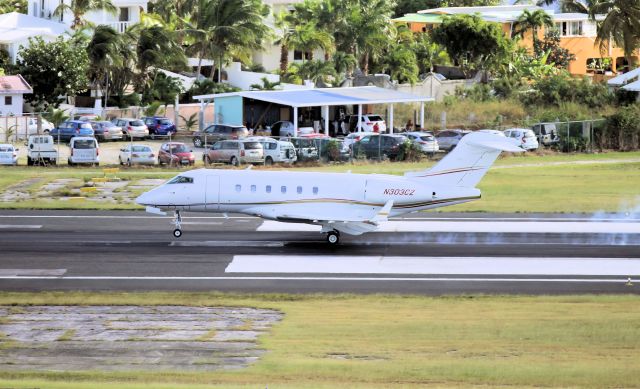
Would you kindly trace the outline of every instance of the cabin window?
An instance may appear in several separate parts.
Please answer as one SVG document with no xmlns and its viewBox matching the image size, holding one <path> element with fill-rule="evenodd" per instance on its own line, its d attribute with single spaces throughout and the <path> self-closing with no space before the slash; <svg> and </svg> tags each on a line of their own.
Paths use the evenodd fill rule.
<svg viewBox="0 0 640 389">
<path fill-rule="evenodd" d="M 286 193 L 287 189 L 287 187 L 285 186 L 281 186 L 281 193 L 284 193 L 282 194 Z"/>
<path fill-rule="evenodd" d="M 192 177 L 178 176 L 168 182 L 167 184 L 189 184 L 193 183 L 193 179 Z"/>
<path fill-rule="evenodd" d="M 297 192 L 298 194 L 302 194 L 302 186 L 298 186 L 297 188 Z"/>
<path fill-rule="evenodd" d="M 256 192 L 256 185 L 251 185 L 251 192 Z"/>
<path fill-rule="evenodd" d="M 235 185 L 235 188 L 236 192 L 241 192 L 241 185 L 237 184 L 239 185 Z"/>
<path fill-rule="evenodd" d="M 318 187 L 313 187 L 313 194 L 316 195 L 317 195 L 319 191 Z"/>
<path fill-rule="evenodd" d="M 266 193 L 271 193 L 271 186 L 269 185 L 267 185 L 265 189 L 266 191 Z"/>
</svg>

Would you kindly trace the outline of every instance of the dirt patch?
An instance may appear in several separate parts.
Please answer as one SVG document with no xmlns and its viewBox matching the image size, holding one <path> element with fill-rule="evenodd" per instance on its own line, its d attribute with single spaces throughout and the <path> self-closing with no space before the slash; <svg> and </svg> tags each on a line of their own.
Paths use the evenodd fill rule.
<svg viewBox="0 0 640 389">
<path fill-rule="evenodd" d="M 256 339 L 282 318 L 282 314 L 273 310 L 245 308 L 165 306 L 142 307 L 134 306 L 30 306 L 20 310 L 0 309 L 0 335 L 0 343 L 5 343 L 0 349 L 0 370 L 43 370 L 52 371 L 105 370 L 115 371 L 132 370 L 173 370 L 206 371 L 243 368 L 257 360 L 265 351 L 257 348 Z"/>
</svg>

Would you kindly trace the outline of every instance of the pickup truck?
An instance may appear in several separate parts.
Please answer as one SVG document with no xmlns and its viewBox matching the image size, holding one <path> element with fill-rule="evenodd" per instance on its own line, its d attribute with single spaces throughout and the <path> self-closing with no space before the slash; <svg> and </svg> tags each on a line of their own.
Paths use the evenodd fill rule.
<svg viewBox="0 0 640 389">
<path fill-rule="evenodd" d="M 32 135 L 28 137 L 27 148 L 27 165 L 48 164 L 56 164 L 58 155 L 54 143 L 53 137 L 49 135 Z"/>
</svg>

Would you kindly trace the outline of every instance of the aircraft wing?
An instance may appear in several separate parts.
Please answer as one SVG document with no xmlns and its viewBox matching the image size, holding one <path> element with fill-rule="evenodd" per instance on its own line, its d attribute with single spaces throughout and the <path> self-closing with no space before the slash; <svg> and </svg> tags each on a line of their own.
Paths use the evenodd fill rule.
<svg viewBox="0 0 640 389">
<path fill-rule="evenodd" d="M 330 217 L 325 213 L 319 213 L 315 216 L 313 212 L 301 214 L 287 214 L 279 215 L 276 220 L 284 222 L 297 223 L 318 224 L 323 226 L 323 230 L 330 230 L 334 229 L 352 235 L 359 235 L 376 230 L 379 222 L 387 221 L 390 212 L 393 205 L 393 200 L 389 200 L 377 213 L 365 218 L 346 218 L 342 216 Z"/>
</svg>

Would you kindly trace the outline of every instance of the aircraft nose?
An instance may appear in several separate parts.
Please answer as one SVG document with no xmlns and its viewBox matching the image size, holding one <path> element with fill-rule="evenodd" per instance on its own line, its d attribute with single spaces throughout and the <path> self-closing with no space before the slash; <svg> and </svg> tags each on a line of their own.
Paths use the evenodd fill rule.
<svg viewBox="0 0 640 389">
<path fill-rule="evenodd" d="M 153 205 L 153 201 L 152 201 L 154 196 L 148 192 L 142 194 L 135 199 L 135 202 L 140 205 L 145 206 Z"/>
</svg>

